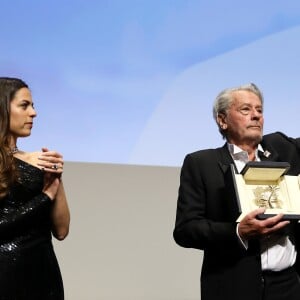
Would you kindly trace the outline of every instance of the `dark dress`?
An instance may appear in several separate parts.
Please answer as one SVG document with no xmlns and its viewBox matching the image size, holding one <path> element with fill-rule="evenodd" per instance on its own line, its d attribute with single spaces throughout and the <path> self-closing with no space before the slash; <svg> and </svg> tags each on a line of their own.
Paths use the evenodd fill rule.
<svg viewBox="0 0 300 300">
<path fill-rule="evenodd" d="M 63 286 L 61 275 L 52 244 L 51 225 L 50 218 L 51 200 L 46 194 L 42 193 L 43 183 L 43 172 L 39 169 L 19 159 L 14 159 L 19 173 L 18 177 L 18 181 L 9 192 L 8 196 L 0 200 L 0 300 L 59 300 L 64 299 Z"/>
</svg>

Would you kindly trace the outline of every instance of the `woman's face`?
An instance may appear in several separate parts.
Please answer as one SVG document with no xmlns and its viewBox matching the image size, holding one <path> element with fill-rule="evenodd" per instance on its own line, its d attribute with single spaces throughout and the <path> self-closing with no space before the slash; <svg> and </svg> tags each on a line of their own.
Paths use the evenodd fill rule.
<svg viewBox="0 0 300 300">
<path fill-rule="evenodd" d="M 19 137 L 25 137 L 31 135 L 31 130 L 33 126 L 33 118 L 37 115 L 35 109 L 34 111 L 31 93 L 29 89 L 24 87 L 20 89 L 16 92 L 15 97 L 11 100 L 10 105 L 10 129 L 9 127 L 10 134 L 16 138 Z"/>
</svg>

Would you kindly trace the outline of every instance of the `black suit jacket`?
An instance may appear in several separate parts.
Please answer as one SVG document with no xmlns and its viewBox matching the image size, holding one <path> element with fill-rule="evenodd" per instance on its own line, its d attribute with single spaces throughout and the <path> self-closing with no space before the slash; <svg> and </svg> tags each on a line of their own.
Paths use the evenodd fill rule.
<svg viewBox="0 0 300 300">
<path fill-rule="evenodd" d="M 239 215 L 238 207 L 231 174 L 230 165 L 234 163 L 225 144 L 222 148 L 203 150 L 189 154 L 185 158 L 181 171 L 174 238 L 177 243 L 184 247 L 200 249 L 204 250 L 204 257 L 201 276 L 201 300 L 208 300 L 216 299 L 221 300 L 250 300 L 261 299 L 261 267 L 259 242 L 255 240 L 250 241 L 249 248 L 245 251 L 238 238 L 236 232 L 236 220 Z M 291 139 L 279 132 L 264 136 L 262 143 L 263 148 L 271 153 L 268 158 L 261 153 L 261 160 L 286 161 L 291 164 L 289 175 L 300 175 L 300 139 Z M 297 243 L 300 238 L 297 232 L 295 238 Z"/>
</svg>

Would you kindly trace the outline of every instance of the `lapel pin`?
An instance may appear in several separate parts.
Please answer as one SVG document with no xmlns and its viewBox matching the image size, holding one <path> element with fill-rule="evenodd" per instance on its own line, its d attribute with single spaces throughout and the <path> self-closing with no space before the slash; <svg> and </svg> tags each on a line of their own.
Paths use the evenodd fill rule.
<svg viewBox="0 0 300 300">
<path fill-rule="evenodd" d="M 263 155 L 264 153 L 264 156 L 268 158 L 271 154 L 270 152 L 266 150 L 267 151 L 264 151 Z"/>
</svg>

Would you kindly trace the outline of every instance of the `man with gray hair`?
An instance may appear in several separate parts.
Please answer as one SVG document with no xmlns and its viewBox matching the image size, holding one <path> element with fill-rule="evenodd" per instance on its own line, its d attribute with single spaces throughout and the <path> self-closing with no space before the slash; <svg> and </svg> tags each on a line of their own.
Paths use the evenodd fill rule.
<svg viewBox="0 0 300 300">
<path fill-rule="evenodd" d="M 297 254 L 300 250 L 300 226 L 298 222 L 288 221 L 280 214 L 261 220 L 256 217 L 264 212 L 265 208 L 259 208 L 249 213 L 238 223 L 236 221 L 240 213 L 233 184 L 230 165 L 233 164 L 239 173 L 248 161 L 270 161 L 289 162 L 291 166 L 288 175 L 300 175 L 300 138 L 295 139 L 290 138 L 279 132 L 263 136 L 263 95 L 255 84 L 247 84 L 242 86 L 224 90 L 216 98 L 213 109 L 213 115 L 221 134 L 226 141 L 225 145 L 219 148 L 202 150 L 189 154 L 185 158 L 181 171 L 177 208 L 176 222 L 173 235 L 176 242 L 182 247 L 193 248 L 204 250 L 204 256 L 201 277 L 201 300 L 281 300 L 286 299 L 293 300 L 300 299 L 300 287 L 299 276 L 300 270 L 299 259 Z"/>
</svg>

